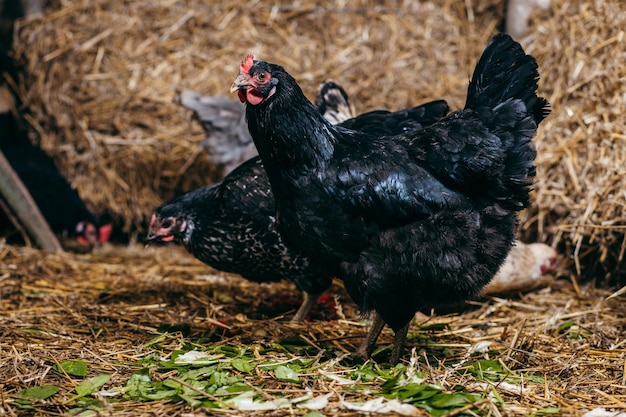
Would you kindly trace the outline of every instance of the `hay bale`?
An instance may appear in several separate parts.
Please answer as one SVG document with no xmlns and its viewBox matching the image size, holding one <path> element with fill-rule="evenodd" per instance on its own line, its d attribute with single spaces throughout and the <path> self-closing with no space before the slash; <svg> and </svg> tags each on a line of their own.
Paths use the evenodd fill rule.
<svg viewBox="0 0 626 417">
<path fill-rule="evenodd" d="M 623 266 L 625 248 L 626 152 L 626 13 L 623 2 L 594 0 L 578 1 L 557 0 L 553 2 L 553 9 L 551 18 L 538 22 L 534 35 L 529 38 L 527 50 L 538 59 L 542 77 L 540 89 L 552 104 L 552 114 L 544 123 L 538 139 L 538 180 L 535 205 L 527 214 L 523 228 L 543 241 L 549 241 L 569 257 L 574 275 L 610 282 L 626 281 Z"/>
<path fill-rule="evenodd" d="M 322 7 L 310 0 L 266 6 L 256 2 L 243 3 L 232 0 L 210 5 L 201 0 L 137 1 L 65 0 L 63 6 L 37 19 L 22 23 L 18 31 L 16 56 L 26 65 L 20 86 L 42 146 L 60 163 L 62 171 L 71 178 L 94 211 L 108 214 L 127 231 L 144 232 L 145 221 L 154 207 L 177 192 L 216 180 L 216 175 L 200 153 L 201 129 L 187 111 L 172 102 L 177 91 L 188 87 L 208 94 L 227 94 L 241 59 L 248 53 L 283 64 L 296 77 L 311 98 L 319 81 L 330 76 L 343 82 L 359 112 L 382 107 L 396 109 L 433 99 L 444 98 L 456 109 L 464 104 L 467 83 L 475 62 L 502 20 L 503 8 L 500 0 L 397 2 L 384 2 L 335 0 Z M 624 254 L 624 125 L 624 35 L 625 19 L 622 0 L 554 0 L 551 10 L 537 13 L 531 20 L 531 32 L 521 42 L 538 59 L 542 76 L 540 92 L 551 100 L 553 112 L 540 129 L 536 204 L 524 215 L 523 238 L 553 243 L 575 264 L 574 272 L 584 277 L 616 275 Z"/>
</svg>

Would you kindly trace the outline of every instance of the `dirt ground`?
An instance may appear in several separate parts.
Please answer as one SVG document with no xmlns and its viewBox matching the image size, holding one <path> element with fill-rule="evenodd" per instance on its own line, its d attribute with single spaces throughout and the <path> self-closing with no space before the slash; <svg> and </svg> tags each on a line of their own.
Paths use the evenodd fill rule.
<svg viewBox="0 0 626 417">
<path fill-rule="evenodd" d="M 361 318 L 339 283 L 332 287 L 336 305 L 317 309 L 312 319 L 300 325 L 289 322 L 300 297 L 290 283 L 254 284 L 234 276 L 213 271 L 178 248 L 104 247 L 89 255 L 48 254 L 32 249 L 4 246 L 0 248 L 0 331 L 0 374 L 3 415 L 62 415 L 70 410 L 79 415 L 70 399 L 80 379 L 55 370 L 55 364 L 80 359 L 90 364 L 90 375 L 104 372 L 111 375 L 107 387 L 124 387 L 142 359 L 159 352 L 160 356 L 193 342 L 204 349 L 219 347 L 250 347 L 262 352 L 296 336 L 307 349 L 300 353 L 325 363 L 354 349 L 366 332 L 368 322 Z M 453 391 L 457 386 L 486 395 L 484 400 L 468 410 L 469 415 L 541 415 L 545 414 L 578 415 L 598 407 L 621 411 L 626 405 L 626 349 L 623 336 L 626 310 L 619 297 L 610 299 L 610 292 L 587 285 L 579 288 L 567 280 L 557 280 L 544 290 L 509 298 L 489 297 L 437 315 L 419 314 L 411 330 L 405 362 L 426 373 L 425 382 Z M 270 398 L 296 396 L 311 390 L 317 394 L 330 394 L 322 415 L 357 415 L 361 412 L 351 411 L 340 400 L 364 401 L 375 397 L 377 382 L 372 382 L 368 392 L 353 391 L 319 369 L 306 375 L 304 384 L 287 383 L 261 375 L 252 375 L 245 381 Z M 191 406 L 183 401 L 141 402 L 120 399 L 95 408 L 105 415 L 203 415 L 219 412 Z M 489 381 L 469 372 L 472 363 L 486 358 L 499 361 L 506 367 L 506 381 Z M 28 387 L 49 384 L 59 387 L 56 396 L 33 403 L 33 408 L 21 408 L 16 393 Z M 234 409 L 218 411 L 227 414 L 302 415 L 306 410 L 293 408 L 286 410 L 243 412 Z M 341 375 L 354 364 L 334 365 L 324 368 Z M 391 344 L 391 332 L 385 330 L 380 345 Z M 284 359 L 290 355 L 280 351 L 261 354 Z M 149 343 L 163 333 L 169 335 L 157 344 Z M 475 346 L 489 346 L 485 351 Z"/>
</svg>

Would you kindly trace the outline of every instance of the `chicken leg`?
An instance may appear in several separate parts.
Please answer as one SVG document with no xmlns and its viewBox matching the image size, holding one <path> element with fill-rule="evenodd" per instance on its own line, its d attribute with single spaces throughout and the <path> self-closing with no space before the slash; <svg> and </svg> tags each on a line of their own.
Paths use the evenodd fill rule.
<svg viewBox="0 0 626 417">
<path fill-rule="evenodd" d="M 397 331 L 394 335 L 394 340 L 393 347 L 389 361 L 393 365 L 397 364 L 403 351 L 406 340 L 407 335 L 410 324 L 410 322 L 403 327 Z"/>
<path fill-rule="evenodd" d="M 377 312 L 374 315 L 372 326 L 364 340 L 354 353 L 354 356 L 359 357 L 365 360 L 370 359 L 374 346 L 383 329 L 385 325 L 384 321 Z"/>
<path fill-rule="evenodd" d="M 320 294 L 313 295 L 305 291 L 303 293 L 303 299 L 302 303 L 295 314 L 291 320 L 291 322 L 302 322 L 307 317 L 313 306 L 316 302 Z"/>
</svg>

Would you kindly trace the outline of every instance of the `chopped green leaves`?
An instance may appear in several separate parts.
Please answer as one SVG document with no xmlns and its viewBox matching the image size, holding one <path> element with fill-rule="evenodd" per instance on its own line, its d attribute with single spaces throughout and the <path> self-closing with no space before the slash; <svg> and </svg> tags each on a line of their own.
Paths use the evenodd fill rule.
<svg viewBox="0 0 626 417">
<path fill-rule="evenodd" d="M 280 365 L 274 371 L 276 378 L 282 381 L 296 383 L 301 383 L 299 376 L 298 378 L 298 373 L 288 366 Z"/>
<path fill-rule="evenodd" d="M 74 361 L 65 361 L 53 367 L 56 371 L 60 372 L 64 372 L 71 376 L 80 377 L 84 377 L 89 374 L 89 370 L 88 366 L 86 362 L 82 360 L 78 360 Z"/>
<path fill-rule="evenodd" d="M 43 400 L 48 398 L 55 394 L 59 391 L 59 387 L 52 385 L 44 385 L 40 386 L 36 386 L 24 389 L 17 392 L 16 395 L 17 397 L 25 399 L 34 399 Z"/>
</svg>

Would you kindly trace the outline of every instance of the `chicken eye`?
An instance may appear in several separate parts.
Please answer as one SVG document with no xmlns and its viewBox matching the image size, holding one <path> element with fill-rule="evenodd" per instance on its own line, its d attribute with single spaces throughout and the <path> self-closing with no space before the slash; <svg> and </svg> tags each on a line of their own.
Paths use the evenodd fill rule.
<svg viewBox="0 0 626 417">
<path fill-rule="evenodd" d="M 266 73 L 264 72 L 260 72 L 255 74 L 255 79 L 259 82 L 265 82 L 266 78 Z"/>
</svg>

